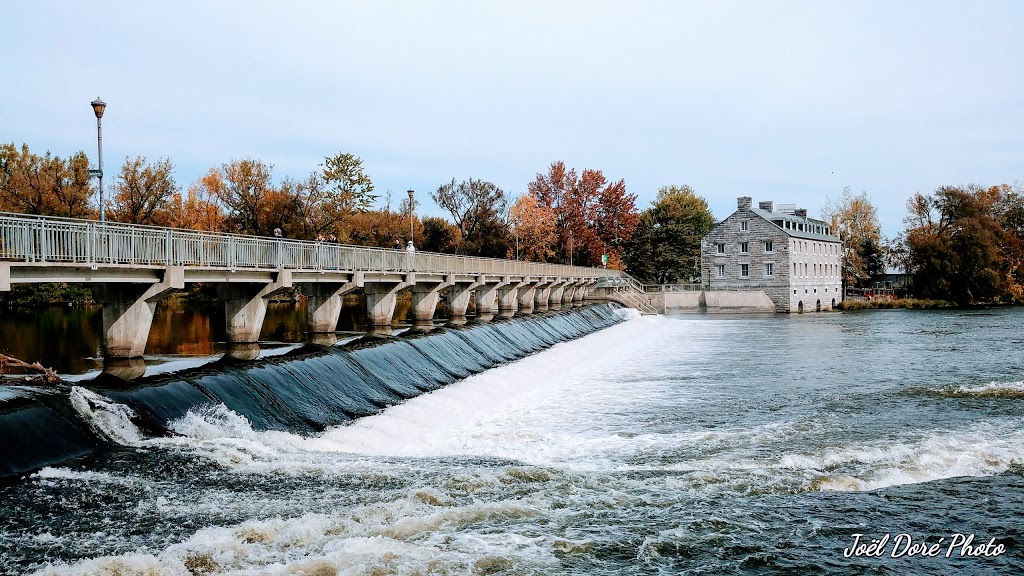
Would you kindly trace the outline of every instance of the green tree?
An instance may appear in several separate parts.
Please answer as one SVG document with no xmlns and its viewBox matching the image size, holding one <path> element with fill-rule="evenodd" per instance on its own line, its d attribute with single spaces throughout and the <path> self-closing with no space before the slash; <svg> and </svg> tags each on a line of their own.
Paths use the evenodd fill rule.
<svg viewBox="0 0 1024 576">
<path fill-rule="evenodd" d="M 505 217 L 508 210 L 508 200 L 504 191 L 493 183 L 471 178 L 458 184 L 453 177 L 451 182 L 441 186 L 430 196 L 436 203 L 451 214 L 455 225 L 459 229 L 461 240 L 461 251 L 468 255 L 502 257 L 506 255 L 508 243 L 508 233 L 505 223 Z"/>
<path fill-rule="evenodd" d="M 699 277 L 699 267 L 701 240 L 710 230 L 714 221 L 706 200 L 696 194 L 689 185 L 661 187 L 651 207 L 640 213 L 639 222 L 625 252 L 626 269 L 645 282 L 660 283 L 689 282 Z"/>
</svg>

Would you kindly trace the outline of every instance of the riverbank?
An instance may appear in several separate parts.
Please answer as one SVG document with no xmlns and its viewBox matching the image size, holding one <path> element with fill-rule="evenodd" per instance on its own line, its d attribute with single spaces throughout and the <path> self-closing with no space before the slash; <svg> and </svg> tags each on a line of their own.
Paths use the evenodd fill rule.
<svg viewBox="0 0 1024 576">
<path fill-rule="evenodd" d="M 836 305 L 836 309 L 842 311 L 848 311 L 882 309 L 912 309 L 916 310 L 949 309 L 959 307 L 953 302 L 943 300 L 939 300 L 908 298 L 896 298 L 887 300 L 844 300 Z"/>
</svg>

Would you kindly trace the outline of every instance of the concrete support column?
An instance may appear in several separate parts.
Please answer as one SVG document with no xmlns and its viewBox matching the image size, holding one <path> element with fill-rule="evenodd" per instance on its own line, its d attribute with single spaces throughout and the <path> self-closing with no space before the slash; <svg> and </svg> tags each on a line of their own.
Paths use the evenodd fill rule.
<svg viewBox="0 0 1024 576">
<path fill-rule="evenodd" d="M 308 331 L 312 334 L 321 334 L 332 333 L 336 331 L 341 313 L 344 295 L 363 286 L 362 272 L 357 272 L 349 283 L 339 283 L 315 282 L 305 285 L 304 289 L 308 292 L 307 311 L 307 319 Z"/>
<path fill-rule="evenodd" d="M 410 278 L 406 281 L 412 285 L 412 303 L 414 319 L 414 324 L 419 325 L 432 325 L 434 316 L 440 296 L 441 290 L 449 286 L 448 281 L 436 282 L 416 282 L 415 278 Z M 408 276 L 413 277 L 414 273 Z"/>
<path fill-rule="evenodd" d="M 498 288 L 497 295 L 499 317 L 510 317 L 514 315 L 517 308 L 518 296 L 518 289 L 522 282 L 511 282 L 507 276 L 503 281 L 503 285 Z"/>
<path fill-rule="evenodd" d="M 291 270 L 282 270 L 277 273 L 276 281 L 268 284 L 256 283 L 224 283 L 218 285 L 218 293 L 224 300 L 228 343 L 253 343 L 258 342 L 266 312 L 268 298 L 292 287 Z"/>
<path fill-rule="evenodd" d="M 505 282 L 498 280 L 481 276 L 478 282 L 480 283 L 476 289 L 476 319 L 484 321 L 490 320 L 497 311 L 497 292 L 499 287 L 503 286 Z"/>
<path fill-rule="evenodd" d="M 577 286 L 575 291 L 573 295 L 573 303 L 575 306 L 582 305 L 588 291 L 591 282 L 583 282 Z"/>
<path fill-rule="evenodd" d="M 518 310 L 520 314 L 532 314 L 534 307 L 537 285 L 536 283 L 530 282 L 526 282 L 519 287 L 518 294 Z"/>
<path fill-rule="evenodd" d="M 548 309 L 553 310 L 557 310 L 561 309 L 563 292 L 566 284 L 563 280 L 552 284 L 548 302 Z"/>
<path fill-rule="evenodd" d="M 455 321 L 465 320 L 469 302 L 474 290 L 478 286 L 478 282 L 455 282 L 453 280 L 447 292 L 446 298 L 448 303 L 451 319 Z"/>
<path fill-rule="evenodd" d="M 577 288 L 577 283 L 570 283 L 565 286 L 562 297 L 562 304 L 563 308 L 571 308 L 573 304 L 574 295 Z"/>
<path fill-rule="evenodd" d="M 163 282 L 155 284 L 118 283 L 97 283 L 92 286 L 92 292 L 95 299 L 102 304 L 104 356 L 111 358 L 135 358 L 143 356 L 151 327 L 157 302 L 173 292 L 184 289 L 184 273 L 182 267 L 172 267 L 165 270 Z"/>
<path fill-rule="evenodd" d="M 548 311 L 549 305 L 550 292 L 552 283 L 549 279 L 545 278 L 536 284 L 535 293 L 535 303 L 534 310 L 538 312 Z"/>
<path fill-rule="evenodd" d="M 408 285 L 404 282 L 367 282 L 364 286 L 364 291 L 366 298 L 368 324 L 373 327 L 389 327 L 392 323 L 397 300 L 397 293 Z"/>
</svg>

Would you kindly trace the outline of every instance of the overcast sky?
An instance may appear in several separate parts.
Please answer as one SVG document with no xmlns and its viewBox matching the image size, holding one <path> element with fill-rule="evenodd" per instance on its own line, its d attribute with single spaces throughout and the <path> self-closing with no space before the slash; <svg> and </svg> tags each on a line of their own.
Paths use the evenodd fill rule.
<svg viewBox="0 0 1024 576">
<path fill-rule="evenodd" d="M 110 180 L 126 157 L 170 158 L 183 189 L 213 166 L 250 156 L 274 165 L 274 177 L 304 177 L 327 156 L 343 150 L 360 156 L 379 193 L 415 188 L 426 213 L 441 214 L 427 193 L 453 178 L 491 180 L 515 197 L 556 159 L 574 167 L 601 169 L 609 179 L 623 178 L 643 209 L 663 185 L 688 184 L 707 199 L 717 219 L 734 211 L 736 196 L 795 203 L 817 215 L 828 196 L 837 197 L 845 186 L 867 193 L 878 208 L 885 235 L 900 231 L 907 197 L 946 184 L 994 184 L 1024 180 L 1024 2 L 924 2 L 626 2 L 569 1 L 363 2 L 58 2 L 15 0 L 5 3 L 0 18 L 0 46 L 6 56 L 0 83 L 0 140 L 65 156 L 82 149 L 95 158 L 95 119 L 88 103 L 99 95 L 109 104 L 103 120 L 105 170 Z"/>
</svg>

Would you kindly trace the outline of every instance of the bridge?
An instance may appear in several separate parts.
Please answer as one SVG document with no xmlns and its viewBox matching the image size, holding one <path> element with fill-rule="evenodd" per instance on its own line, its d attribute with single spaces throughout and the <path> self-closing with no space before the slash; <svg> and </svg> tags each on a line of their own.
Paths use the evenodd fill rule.
<svg viewBox="0 0 1024 576">
<path fill-rule="evenodd" d="M 230 345 L 257 342 L 270 298 L 299 284 L 308 298 L 308 331 L 313 334 L 335 332 L 345 294 L 358 290 L 365 293 L 368 324 L 375 327 L 391 326 L 399 290 L 410 289 L 415 323 L 430 324 L 442 294 L 446 295 L 452 320 L 465 319 L 472 295 L 478 320 L 572 306 L 590 296 L 616 300 L 648 312 L 654 311 L 634 294 L 636 281 L 617 270 L 367 247 L 96 221 L 0 213 L 0 291 L 10 291 L 13 285 L 22 283 L 69 282 L 90 284 L 95 300 L 102 305 L 104 353 L 109 358 L 133 358 L 143 356 L 157 302 L 192 283 L 214 283 L 225 306 L 227 335 Z"/>
</svg>

